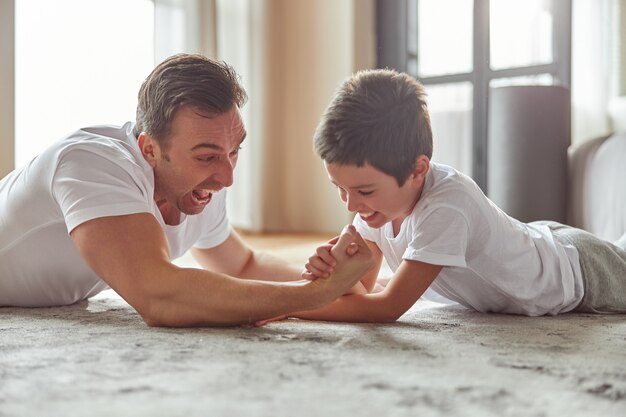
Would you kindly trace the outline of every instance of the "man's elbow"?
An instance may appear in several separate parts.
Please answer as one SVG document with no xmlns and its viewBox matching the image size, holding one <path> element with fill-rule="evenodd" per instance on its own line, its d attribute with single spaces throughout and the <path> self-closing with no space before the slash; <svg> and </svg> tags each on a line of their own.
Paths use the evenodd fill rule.
<svg viewBox="0 0 626 417">
<path fill-rule="evenodd" d="M 156 290 L 154 286 L 146 286 L 142 288 L 136 288 L 131 297 L 127 298 L 127 300 L 148 327 L 180 327 L 180 324 L 171 321 L 176 318 L 175 311 L 175 306 L 173 306 L 166 295 L 162 291 Z"/>
<path fill-rule="evenodd" d="M 170 328 L 174 327 L 178 328 L 183 327 L 194 327 L 200 324 L 211 325 L 210 321 L 199 323 L 198 318 L 183 311 L 178 307 L 161 299 L 158 298 L 150 300 L 144 301 L 140 307 L 135 309 L 147 326 L 152 327 L 166 327 Z"/>
<path fill-rule="evenodd" d="M 133 306 L 146 325 L 150 327 L 173 327 L 167 321 L 165 315 L 162 311 L 163 310 L 159 311 L 159 308 L 154 305 L 154 301 L 146 300 L 141 302 L 141 305 Z"/>
<path fill-rule="evenodd" d="M 171 327 L 166 325 L 163 321 L 154 317 L 146 316 L 141 316 L 145 324 L 149 327 Z"/>
<path fill-rule="evenodd" d="M 197 323 L 193 323 L 189 321 L 182 320 L 173 316 L 168 316 L 167 314 L 159 313 L 149 313 L 137 311 L 144 322 L 148 327 L 163 327 L 172 328 L 189 327 L 193 327 L 197 326 Z M 211 323 L 206 322 L 205 325 L 211 325 Z"/>
<path fill-rule="evenodd" d="M 382 316 L 379 321 L 382 323 L 393 323 L 397 321 L 402 315 L 403 314 L 398 314 L 395 312 L 388 312 Z"/>
<path fill-rule="evenodd" d="M 202 314 L 189 310 L 178 304 L 165 301 L 161 299 L 157 299 L 150 302 L 145 302 L 142 307 L 135 309 L 144 322 L 149 327 L 188 328 L 201 326 L 204 327 L 214 327 L 231 326 L 241 324 L 246 321 L 238 317 L 234 317 L 227 312 L 217 309 L 213 309 L 208 306 L 202 310 Z"/>
</svg>

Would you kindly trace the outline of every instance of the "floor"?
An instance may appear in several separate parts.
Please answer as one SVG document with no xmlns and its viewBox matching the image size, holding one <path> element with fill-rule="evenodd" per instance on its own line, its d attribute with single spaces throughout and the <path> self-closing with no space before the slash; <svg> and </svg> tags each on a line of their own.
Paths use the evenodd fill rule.
<svg viewBox="0 0 626 417">
<path fill-rule="evenodd" d="M 458 307 L 420 301 L 396 323 L 391 325 L 339 324 L 291 320 L 257 328 L 158 329 L 146 327 L 138 315 L 112 291 L 106 291 L 88 301 L 67 307 L 38 309 L 0 308 L 0 417 L 89 415 L 94 416 L 385 416 L 545 416 L 566 417 L 587 416 L 626 417 L 626 318 L 618 315 L 604 316 L 578 314 L 536 318 L 477 313 Z M 298 260 L 306 259 L 309 250 L 327 237 L 274 236 L 272 240 L 250 238 L 251 245 Z"/>
</svg>

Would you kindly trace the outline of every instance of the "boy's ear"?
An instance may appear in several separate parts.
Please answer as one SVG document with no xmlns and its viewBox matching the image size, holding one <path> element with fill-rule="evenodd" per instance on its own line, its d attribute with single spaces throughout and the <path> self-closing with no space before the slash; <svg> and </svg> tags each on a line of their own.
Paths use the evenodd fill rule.
<svg viewBox="0 0 626 417">
<path fill-rule="evenodd" d="M 148 133 L 142 132 L 138 138 L 138 145 L 146 161 L 154 168 L 158 159 L 160 154 L 160 150 L 159 145 Z"/>
<path fill-rule="evenodd" d="M 415 167 L 411 175 L 412 179 L 417 180 L 420 184 L 424 182 L 427 174 L 429 170 L 430 161 L 428 157 L 424 155 L 419 155 L 416 160 Z"/>
</svg>

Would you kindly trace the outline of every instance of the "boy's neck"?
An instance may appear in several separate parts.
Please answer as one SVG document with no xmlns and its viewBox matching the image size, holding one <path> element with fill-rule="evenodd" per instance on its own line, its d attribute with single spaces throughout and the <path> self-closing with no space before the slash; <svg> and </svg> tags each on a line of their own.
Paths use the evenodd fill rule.
<svg viewBox="0 0 626 417">
<path fill-rule="evenodd" d="M 425 181 L 424 182 L 416 194 L 416 197 L 410 207 L 408 211 L 401 217 L 395 218 L 397 219 L 392 220 L 392 228 L 393 236 L 396 237 L 399 233 L 401 229 L 402 224 L 407 217 L 412 213 L 421 197 L 422 192 L 424 187 Z"/>
</svg>

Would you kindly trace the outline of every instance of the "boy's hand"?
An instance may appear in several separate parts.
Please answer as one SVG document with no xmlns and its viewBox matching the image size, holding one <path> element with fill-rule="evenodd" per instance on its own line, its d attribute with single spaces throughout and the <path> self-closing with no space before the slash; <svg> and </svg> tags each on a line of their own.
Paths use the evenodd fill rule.
<svg viewBox="0 0 626 417">
<path fill-rule="evenodd" d="M 338 240 L 340 236 L 336 236 L 327 242 L 327 243 L 320 246 L 316 249 L 315 254 L 310 257 L 305 265 L 305 269 L 302 274 L 303 279 L 313 280 L 319 278 L 328 278 L 332 272 L 332 268 L 336 265 L 336 261 L 330 252 L 332 248 Z"/>
<path fill-rule="evenodd" d="M 331 253 L 331 250 L 337 242 L 340 236 L 336 236 L 330 240 L 325 244 L 318 247 L 315 254 L 311 256 L 305 265 L 305 269 L 302 273 L 302 278 L 309 280 L 314 280 L 320 278 L 328 278 L 332 273 L 337 262 L 335 258 Z M 352 242 L 346 249 L 346 254 L 350 256 L 354 255 L 358 250 L 358 246 Z"/>
<path fill-rule="evenodd" d="M 332 248 L 330 253 L 336 261 L 333 271 L 329 279 L 317 279 L 312 283 L 322 287 L 326 287 L 343 288 L 343 295 L 357 284 L 362 277 L 375 266 L 375 261 L 371 250 L 361 236 L 356 230 L 353 225 L 348 225 L 343 230 L 338 241 Z"/>
</svg>

